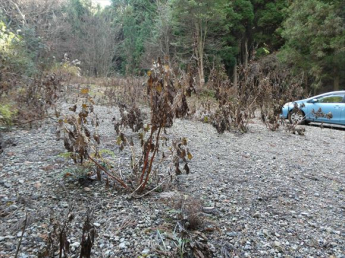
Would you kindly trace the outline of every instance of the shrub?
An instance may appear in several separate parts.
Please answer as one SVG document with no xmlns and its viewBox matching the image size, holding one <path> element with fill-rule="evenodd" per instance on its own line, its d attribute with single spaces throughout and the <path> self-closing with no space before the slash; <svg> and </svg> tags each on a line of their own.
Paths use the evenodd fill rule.
<svg viewBox="0 0 345 258">
<path fill-rule="evenodd" d="M 13 124 L 14 116 L 16 115 L 17 111 L 15 108 L 8 104 L 4 105 L 0 105 L 0 125 L 2 125 L 9 126 Z"/>
<path fill-rule="evenodd" d="M 64 76 L 65 80 L 67 76 L 68 80 L 69 79 L 72 77 L 80 77 L 81 75 L 81 68 L 77 65 L 80 65 L 80 61 L 77 59 L 70 61 L 67 54 L 66 55 L 65 53 L 63 61 L 59 63 L 55 63 L 51 69 L 51 72 Z"/>
<path fill-rule="evenodd" d="M 0 21 L 0 56 L 1 60 L 0 65 L 0 73 L 6 75 L 7 73 L 11 74 L 15 73 L 20 75 L 23 74 L 31 76 L 37 72 L 37 70 L 34 62 L 25 48 L 26 43 L 23 37 L 16 33 L 14 33 L 8 29 L 3 21 Z M 0 82 L 1 84 L 1 77 Z"/>
</svg>

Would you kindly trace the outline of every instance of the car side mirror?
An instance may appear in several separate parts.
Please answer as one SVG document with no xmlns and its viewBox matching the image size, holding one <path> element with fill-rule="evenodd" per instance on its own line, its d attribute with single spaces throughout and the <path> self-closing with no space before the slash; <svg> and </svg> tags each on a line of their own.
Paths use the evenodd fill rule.
<svg viewBox="0 0 345 258">
<path fill-rule="evenodd" d="M 310 100 L 310 103 L 317 103 L 318 101 L 318 99 L 314 99 Z"/>
</svg>

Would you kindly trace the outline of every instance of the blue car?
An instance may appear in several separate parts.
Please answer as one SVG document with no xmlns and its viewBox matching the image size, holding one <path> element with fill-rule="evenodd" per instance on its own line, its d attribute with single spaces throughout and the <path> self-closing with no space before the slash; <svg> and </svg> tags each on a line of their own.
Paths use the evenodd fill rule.
<svg viewBox="0 0 345 258">
<path fill-rule="evenodd" d="M 336 91 L 332 92 L 326 93 L 305 99 L 287 103 L 283 106 L 281 118 L 289 119 L 290 123 L 299 124 L 313 122 L 328 123 L 332 124 L 345 125 L 345 91 Z"/>
</svg>

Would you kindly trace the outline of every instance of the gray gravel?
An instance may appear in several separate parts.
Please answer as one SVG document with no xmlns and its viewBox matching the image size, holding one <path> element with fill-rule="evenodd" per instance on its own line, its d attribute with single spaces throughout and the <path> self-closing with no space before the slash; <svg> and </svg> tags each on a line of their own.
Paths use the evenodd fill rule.
<svg viewBox="0 0 345 258">
<path fill-rule="evenodd" d="M 93 223 L 98 233 L 93 250 L 93 257 L 137 257 L 141 255 L 152 257 L 162 257 L 155 250 L 159 242 L 156 231 L 168 234 L 172 208 L 169 199 L 179 195 L 188 195 L 201 200 L 204 207 L 211 207 L 214 213 L 205 215 L 218 230 L 204 233 L 215 258 L 227 253 L 232 257 L 345 257 L 344 209 L 345 173 L 345 131 L 307 126 L 305 136 L 294 135 L 283 130 L 271 132 L 256 119 L 250 124 L 248 134 L 225 133 L 219 136 L 211 125 L 195 121 L 177 120 L 169 132 L 177 137 L 187 137 L 193 158 L 190 164 L 191 174 L 180 176 L 165 193 L 153 193 L 141 199 L 132 199 L 120 189 L 107 188 L 103 182 L 95 182 L 87 186 L 79 184 L 77 180 L 65 180 L 64 175 L 73 168 L 73 164 L 59 155 L 64 152 L 63 142 L 56 140 L 54 123 L 48 121 L 40 129 L 18 130 L 2 134 L 8 144 L 0 157 L 0 257 L 14 257 L 21 232 L 21 223 L 27 213 L 29 218 L 18 257 L 35 257 L 44 249 L 49 231 L 49 217 L 66 216 L 71 206 L 75 215 L 68 234 L 71 245 L 71 257 L 77 257 L 81 238 L 82 224 L 88 207 L 94 210 Z M 111 150 L 124 159 L 116 144 L 116 138 L 111 121 L 114 112 L 105 107 L 96 107 L 96 113 L 100 114 L 102 147 Z M 166 251 L 174 249 L 166 239 Z"/>
</svg>

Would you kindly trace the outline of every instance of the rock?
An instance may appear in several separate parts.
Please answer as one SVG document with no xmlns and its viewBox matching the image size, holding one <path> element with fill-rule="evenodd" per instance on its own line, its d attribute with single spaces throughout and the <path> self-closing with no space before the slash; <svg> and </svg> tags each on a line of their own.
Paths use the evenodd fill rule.
<svg viewBox="0 0 345 258">
<path fill-rule="evenodd" d="M 309 213 L 305 212 L 302 212 L 301 215 L 306 217 L 311 218 L 312 217 Z"/>
<path fill-rule="evenodd" d="M 114 254 L 112 250 L 108 250 L 104 253 L 105 257 L 113 257 L 114 255 Z"/>
<path fill-rule="evenodd" d="M 4 182 L 3 185 L 7 188 L 11 188 L 12 186 L 12 184 L 8 182 Z"/>
<path fill-rule="evenodd" d="M 73 243 L 69 246 L 74 247 L 75 247 L 75 248 L 80 246 L 80 243 L 79 242 L 75 242 Z"/>
<path fill-rule="evenodd" d="M 179 195 L 179 193 L 174 191 L 169 191 L 171 192 L 163 192 L 159 194 L 159 197 L 163 199 L 169 199 Z"/>
<path fill-rule="evenodd" d="M 273 246 L 276 247 L 280 247 L 281 245 L 282 244 L 278 241 L 274 241 Z"/>
<path fill-rule="evenodd" d="M 10 212 L 18 209 L 18 206 L 13 204 L 11 205 L 7 208 L 6 209 L 7 212 Z"/>
<path fill-rule="evenodd" d="M 212 214 L 216 213 L 216 208 L 214 207 L 203 207 L 202 210 L 203 212 L 208 214 Z"/>
<path fill-rule="evenodd" d="M 68 203 L 63 201 L 63 202 L 60 203 L 61 207 L 66 208 L 70 207 L 69 206 L 69 204 Z"/>
<path fill-rule="evenodd" d="M 335 247 L 339 245 L 335 242 L 330 242 L 330 246 L 333 247 Z"/>
<path fill-rule="evenodd" d="M 261 217 L 261 213 L 260 212 L 256 212 L 253 216 L 255 218 L 260 218 Z"/>
<path fill-rule="evenodd" d="M 15 244 L 11 242 L 5 242 L 4 245 L 7 249 L 14 250 L 15 248 Z"/>
<path fill-rule="evenodd" d="M 244 246 L 244 250 L 248 250 L 247 251 L 252 249 L 251 246 L 252 245 L 247 244 Z"/>
<path fill-rule="evenodd" d="M 21 237 L 22 235 L 22 231 L 21 231 L 17 233 L 17 237 Z M 25 231 L 23 236 L 26 237 L 27 235 L 27 234 Z"/>
<path fill-rule="evenodd" d="M 331 233 L 333 232 L 333 229 L 330 227 L 326 227 L 325 230 L 326 232 Z"/>
<path fill-rule="evenodd" d="M 127 243 L 123 242 L 119 244 L 119 248 L 121 249 L 125 249 L 126 248 L 126 244 Z"/>
<path fill-rule="evenodd" d="M 146 248 L 141 252 L 143 255 L 148 255 L 150 251 L 150 249 Z"/>
<path fill-rule="evenodd" d="M 274 241 L 273 245 L 275 249 L 279 251 L 280 252 L 282 252 L 283 251 L 281 243 L 278 241 Z"/>
<path fill-rule="evenodd" d="M 239 234 L 236 232 L 227 232 L 227 235 L 230 237 L 235 237 Z"/>
</svg>

